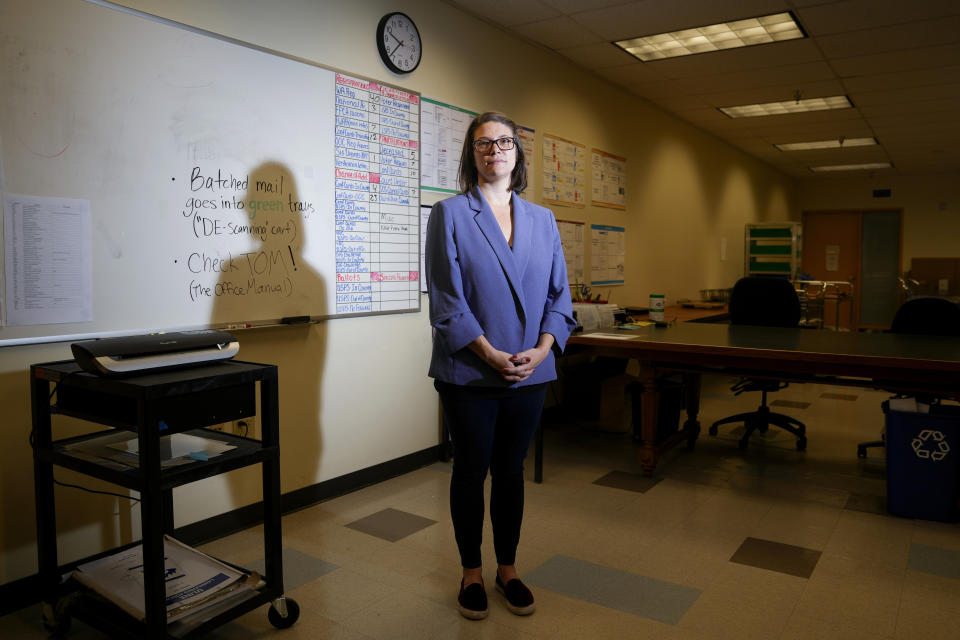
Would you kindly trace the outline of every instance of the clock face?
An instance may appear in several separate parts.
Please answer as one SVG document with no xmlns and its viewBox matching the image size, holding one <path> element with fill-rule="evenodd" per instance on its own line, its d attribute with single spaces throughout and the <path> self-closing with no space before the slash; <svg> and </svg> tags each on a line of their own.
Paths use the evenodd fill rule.
<svg viewBox="0 0 960 640">
<path fill-rule="evenodd" d="M 418 29 L 412 20 L 404 14 L 399 12 L 387 14 L 381 19 L 377 29 L 377 38 L 378 50 L 383 61 L 389 69 L 397 73 L 409 73 L 416 69 L 420 62 L 422 54 L 422 46 Z"/>
</svg>

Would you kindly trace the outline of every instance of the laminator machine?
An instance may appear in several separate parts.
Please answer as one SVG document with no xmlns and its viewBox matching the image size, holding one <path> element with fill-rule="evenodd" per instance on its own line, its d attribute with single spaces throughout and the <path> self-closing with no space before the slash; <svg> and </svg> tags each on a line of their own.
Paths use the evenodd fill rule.
<svg viewBox="0 0 960 640">
<path fill-rule="evenodd" d="M 198 330 L 166 333 L 160 333 L 80 341 L 71 344 L 72 353 L 77 363 L 83 370 L 97 375 L 120 376 L 155 372 L 160 370 L 190 366 L 197 366 L 235 357 L 239 349 L 239 344 L 230 333 L 216 330 Z"/>
</svg>

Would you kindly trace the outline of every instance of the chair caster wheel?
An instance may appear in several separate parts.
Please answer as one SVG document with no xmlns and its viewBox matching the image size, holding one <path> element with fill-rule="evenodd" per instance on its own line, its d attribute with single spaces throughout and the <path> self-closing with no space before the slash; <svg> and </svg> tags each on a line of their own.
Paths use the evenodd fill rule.
<svg viewBox="0 0 960 640">
<path fill-rule="evenodd" d="M 268 611 L 268 620 L 276 629 L 285 629 L 291 627 L 298 619 L 300 612 L 299 606 L 295 600 L 289 598 L 285 598 L 285 602 L 287 611 L 285 618 L 274 605 L 271 605 Z"/>
<path fill-rule="evenodd" d="M 796 447 L 798 451 L 805 451 L 807 444 L 807 440 L 805 436 L 802 436 L 797 440 Z"/>
<path fill-rule="evenodd" d="M 865 458 L 867 457 L 867 453 L 866 448 L 865 446 L 858 446 L 857 449 L 857 457 L 860 458 Z"/>
<path fill-rule="evenodd" d="M 709 427 L 708 431 L 709 435 L 714 436 L 718 435 L 718 427 L 715 425 L 713 425 Z"/>
</svg>

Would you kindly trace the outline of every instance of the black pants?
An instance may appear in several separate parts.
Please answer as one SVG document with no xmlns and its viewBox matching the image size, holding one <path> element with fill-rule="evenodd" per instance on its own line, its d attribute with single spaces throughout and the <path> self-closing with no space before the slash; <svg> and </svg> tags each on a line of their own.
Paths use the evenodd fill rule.
<svg viewBox="0 0 960 640">
<path fill-rule="evenodd" d="M 490 514 L 497 562 L 501 565 L 514 565 L 524 506 L 523 463 L 543 407 L 546 390 L 545 384 L 515 389 L 495 389 L 458 386 L 437 381 L 435 385 L 440 394 L 445 423 L 452 441 L 454 462 L 450 488 L 450 504 L 452 520 L 463 568 L 481 567 L 481 543 L 484 512 L 484 481 L 489 468 L 491 475 Z"/>
</svg>

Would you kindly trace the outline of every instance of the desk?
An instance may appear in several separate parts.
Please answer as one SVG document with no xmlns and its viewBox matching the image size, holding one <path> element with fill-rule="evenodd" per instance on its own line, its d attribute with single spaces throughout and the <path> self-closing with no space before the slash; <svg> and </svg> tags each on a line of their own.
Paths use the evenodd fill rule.
<svg viewBox="0 0 960 640">
<path fill-rule="evenodd" d="M 641 427 L 642 444 L 640 460 L 645 475 L 653 475 L 660 454 L 684 440 L 691 449 L 701 431 L 698 420 L 701 373 L 713 373 L 826 384 L 870 387 L 913 392 L 924 391 L 946 396 L 960 396 L 960 340 L 938 337 L 880 333 L 856 333 L 701 323 L 678 323 L 666 328 L 648 327 L 630 331 L 604 330 L 572 336 L 567 342 L 569 352 L 584 350 L 600 355 L 635 358 L 640 362 L 640 381 L 643 385 Z M 667 370 L 687 373 L 686 420 L 680 432 L 661 443 L 655 442 L 659 397 L 656 377 Z M 542 479 L 542 428 L 536 440 L 535 479 Z"/>
</svg>

